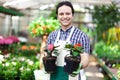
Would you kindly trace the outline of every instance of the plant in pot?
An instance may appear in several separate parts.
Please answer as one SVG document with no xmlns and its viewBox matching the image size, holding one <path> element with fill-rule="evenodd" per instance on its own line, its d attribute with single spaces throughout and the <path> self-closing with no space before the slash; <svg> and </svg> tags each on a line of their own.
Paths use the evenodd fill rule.
<svg viewBox="0 0 120 80">
<path fill-rule="evenodd" d="M 52 55 L 53 54 L 57 53 L 57 50 L 54 48 L 58 47 L 53 45 L 54 44 L 49 44 L 44 51 L 47 52 L 47 56 L 43 57 L 43 64 L 46 72 L 49 73 L 54 73 L 56 70 L 56 64 L 55 64 L 57 57 Z"/>
<path fill-rule="evenodd" d="M 41 40 L 42 38 L 41 42 L 42 41 L 41 43 L 40 52 L 43 52 L 43 48 L 44 48 L 46 44 L 47 38 L 49 34 L 50 33 L 55 30 L 59 28 L 59 21 L 58 20 L 53 18 L 54 17 L 47 18 L 40 16 L 42 17 L 37 18 L 31 22 L 30 23 L 28 29 L 28 30 L 33 37 L 38 37 L 38 36 L 42 37 Z"/>
<path fill-rule="evenodd" d="M 64 71 L 68 73 L 68 74 L 72 74 L 75 70 L 76 72 L 80 66 L 81 56 L 80 55 L 84 50 L 84 49 L 81 44 L 76 44 L 74 45 L 68 44 L 64 46 L 66 47 L 65 48 L 70 51 L 70 55 L 67 55 L 65 58 L 66 65 L 64 67 Z"/>
</svg>

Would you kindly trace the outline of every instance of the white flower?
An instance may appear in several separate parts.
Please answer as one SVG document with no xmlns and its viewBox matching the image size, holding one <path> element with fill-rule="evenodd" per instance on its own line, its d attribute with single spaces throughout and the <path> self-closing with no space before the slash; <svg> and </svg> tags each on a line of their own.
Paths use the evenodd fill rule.
<svg viewBox="0 0 120 80">
<path fill-rule="evenodd" d="M 30 71 L 30 68 L 25 69 L 28 71 Z"/>
<path fill-rule="evenodd" d="M 12 62 L 13 65 L 16 65 L 16 62 Z"/>
<path fill-rule="evenodd" d="M 28 62 L 29 65 L 33 65 L 33 61 L 29 59 L 27 59 L 26 62 Z"/>
<path fill-rule="evenodd" d="M 6 63 L 5 65 L 8 66 L 11 64 L 7 62 Z"/>
<path fill-rule="evenodd" d="M 33 61 L 29 59 L 26 60 L 26 61 L 29 65 L 33 65 Z"/>
<path fill-rule="evenodd" d="M 20 71 L 23 71 L 24 69 L 23 65 L 20 69 Z"/>
<path fill-rule="evenodd" d="M 5 57 L 6 58 L 10 57 L 11 54 L 6 54 Z"/>
<path fill-rule="evenodd" d="M 3 61 L 4 60 L 4 56 L 2 55 L 0 55 L 0 61 Z"/>
<path fill-rule="evenodd" d="M 25 58 L 24 57 L 20 57 L 19 60 L 21 61 L 25 61 Z"/>
<path fill-rule="evenodd" d="M 28 61 L 29 65 L 33 65 L 33 61 L 29 61 L 29 63 Z"/>
</svg>

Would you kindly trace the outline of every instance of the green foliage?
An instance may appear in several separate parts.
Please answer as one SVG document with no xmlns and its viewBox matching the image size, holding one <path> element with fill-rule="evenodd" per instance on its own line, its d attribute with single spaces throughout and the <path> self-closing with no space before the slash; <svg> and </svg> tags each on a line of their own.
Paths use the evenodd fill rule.
<svg viewBox="0 0 120 80">
<path fill-rule="evenodd" d="M 76 44 L 74 45 L 70 44 L 66 44 L 65 46 L 65 50 L 66 48 L 69 52 L 70 50 L 70 54 L 75 57 L 76 56 L 80 56 L 80 53 L 84 52 L 84 49 L 81 44 Z"/>
<path fill-rule="evenodd" d="M 95 48 L 93 52 L 95 55 L 96 53 L 98 57 L 103 58 L 110 60 L 113 60 L 111 61 L 115 60 L 117 60 L 115 61 L 119 60 L 120 56 L 120 46 L 119 48 L 120 44 L 118 41 L 116 44 L 111 44 L 109 45 L 102 41 L 99 42 L 95 44 Z"/>
<path fill-rule="evenodd" d="M 117 72 L 117 76 L 120 80 L 120 68 Z"/>
<path fill-rule="evenodd" d="M 88 36 L 89 37 L 91 38 L 96 35 L 96 34 L 95 30 L 91 28 L 87 28 L 85 25 L 81 25 L 80 28 L 81 31 L 85 32 Z"/>
<path fill-rule="evenodd" d="M 120 14 L 119 9 L 113 2 L 111 5 L 107 5 L 97 6 L 94 7 L 94 10 L 90 10 L 92 14 L 93 18 L 93 23 L 97 24 L 96 25 L 96 30 L 98 36 L 99 34 L 98 38 L 98 41 L 102 40 L 102 36 L 103 32 L 106 32 L 109 28 L 114 27 L 115 27 L 115 26 L 120 20 Z"/>
<path fill-rule="evenodd" d="M 29 55 L 29 58 L 24 57 L 21 55 L 22 56 L 10 54 L 10 56 L 6 58 L 3 58 L 5 59 L 1 62 L 3 63 L 0 63 L 0 79 L 3 80 L 34 80 L 35 78 L 34 79 L 34 75 L 33 71 L 37 69 L 39 69 L 39 60 L 34 58 L 34 61 Z M 36 57 L 35 55 L 34 57 Z"/>
<path fill-rule="evenodd" d="M 0 80 L 34 80 L 35 78 L 34 79 L 34 75 L 33 71 L 37 69 L 39 69 L 39 58 L 38 60 L 36 56 L 37 51 L 36 53 L 37 49 L 36 50 L 37 46 L 38 45 L 32 44 L 25 44 L 23 45 L 19 43 L 15 43 L 17 44 L 12 44 L 8 46 L 7 50 L 8 52 L 4 57 L 3 59 L 0 59 Z M 24 48 L 21 47 L 24 46 Z M 1 54 L 3 54 L 2 51 Z M 40 49 L 39 46 L 38 48 Z M 30 47 L 31 46 L 33 47 Z"/>
<path fill-rule="evenodd" d="M 51 18 L 53 17 L 46 19 L 44 17 L 40 17 L 32 21 L 29 25 L 28 30 L 33 37 L 40 36 L 41 35 L 45 35 L 46 34 L 47 35 L 51 32 L 59 28 L 59 24 L 58 20 Z"/>
<path fill-rule="evenodd" d="M 50 15 L 49 16 L 49 17 L 53 17 L 53 19 L 57 19 L 56 9 L 53 9 Z"/>
</svg>

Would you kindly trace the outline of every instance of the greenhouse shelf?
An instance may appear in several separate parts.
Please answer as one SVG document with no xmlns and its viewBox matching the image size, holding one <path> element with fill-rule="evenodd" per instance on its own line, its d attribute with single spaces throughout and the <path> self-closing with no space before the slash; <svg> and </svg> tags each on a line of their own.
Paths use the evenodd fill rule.
<svg viewBox="0 0 120 80">
<path fill-rule="evenodd" d="M 99 64 L 102 68 L 107 74 L 111 80 L 120 80 L 115 76 L 117 75 L 113 74 L 108 66 L 104 64 L 103 60 L 99 58 L 96 56 L 95 56 L 97 59 Z"/>
</svg>

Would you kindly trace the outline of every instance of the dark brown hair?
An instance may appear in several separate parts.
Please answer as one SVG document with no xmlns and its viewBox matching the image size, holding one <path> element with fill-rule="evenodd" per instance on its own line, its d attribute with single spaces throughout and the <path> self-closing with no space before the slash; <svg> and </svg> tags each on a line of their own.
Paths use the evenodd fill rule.
<svg viewBox="0 0 120 80">
<path fill-rule="evenodd" d="M 74 14 L 74 9 L 72 4 L 70 3 L 72 2 L 67 1 L 63 1 L 59 3 L 58 4 L 56 8 L 56 14 L 58 14 L 58 10 L 61 6 L 65 5 L 70 7 L 72 11 L 73 16 Z"/>
</svg>

